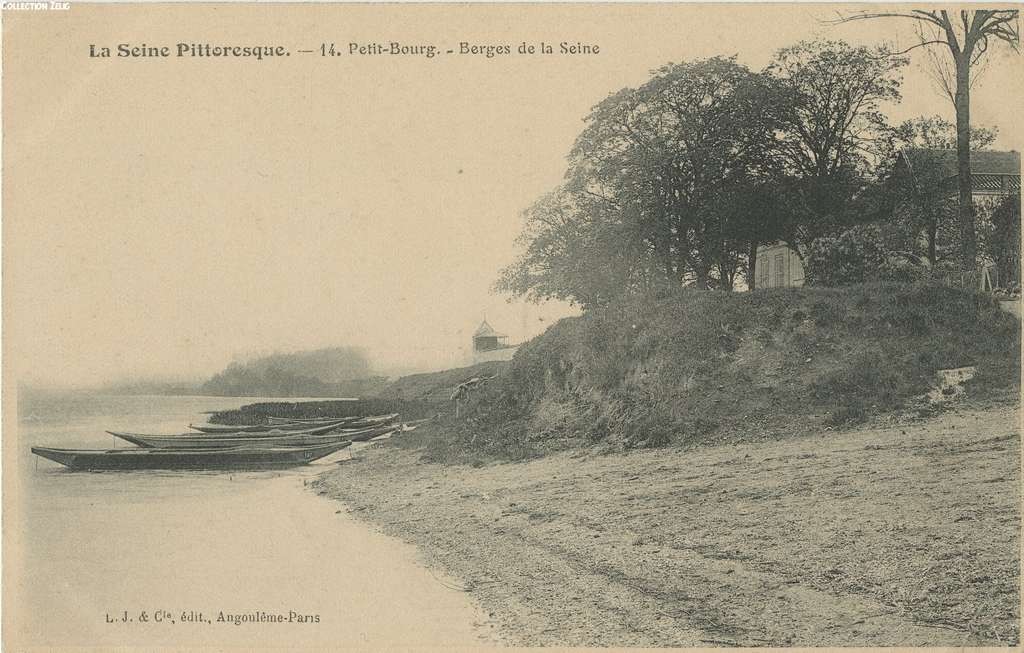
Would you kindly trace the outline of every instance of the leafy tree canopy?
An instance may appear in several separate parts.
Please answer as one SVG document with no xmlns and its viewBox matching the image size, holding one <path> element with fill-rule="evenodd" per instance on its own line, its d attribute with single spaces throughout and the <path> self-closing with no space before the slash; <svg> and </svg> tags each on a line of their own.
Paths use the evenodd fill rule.
<svg viewBox="0 0 1024 653">
<path fill-rule="evenodd" d="M 877 51 L 836 41 L 812 41 L 780 50 L 769 68 L 757 73 L 727 56 L 665 65 L 642 86 L 614 92 L 593 108 L 571 150 L 565 183 L 524 212 L 525 227 L 519 241 L 524 253 L 503 272 L 496 289 L 532 299 L 561 298 L 587 305 L 601 304 L 624 293 L 647 292 L 662 286 L 731 289 L 739 276 L 753 280 L 757 245 L 782 238 L 796 247 L 865 219 L 862 198 L 877 164 L 893 140 L 894 131 L 886 122 L 881 107 L 899 99 L 900 68 L 905 62 Z"/>
</svg>

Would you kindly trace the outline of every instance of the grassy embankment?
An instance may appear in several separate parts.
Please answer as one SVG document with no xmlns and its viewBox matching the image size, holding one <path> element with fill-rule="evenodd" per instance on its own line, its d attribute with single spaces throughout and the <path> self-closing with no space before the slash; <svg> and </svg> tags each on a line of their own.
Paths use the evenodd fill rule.
<svg viewBox="0 0 1024 653">
<path fill-rule="evenodd" d="M 611 450 L 772 440 L 787 435 L 838 429 L 897 412 L 931 413 L 938 410 L 923 399 L 940 369 L 976 366 L 976 376 L 966 384 L 965 401 L 1015 402 L 1019 393 L 1020 323 L 986 295 L 933 285 L 867 284 L 842 288 L 779 289 L 752 293 L 680 292 L 657 298 L 639 299 L 561 321 L 523 347 L 498 377 L 471 395 L 457 421 L 449 410 L 417 440 L 428 461 L 472 463 L 495 459 L 521 460 L 556 450 L 599 444 Z"/>
</svg>

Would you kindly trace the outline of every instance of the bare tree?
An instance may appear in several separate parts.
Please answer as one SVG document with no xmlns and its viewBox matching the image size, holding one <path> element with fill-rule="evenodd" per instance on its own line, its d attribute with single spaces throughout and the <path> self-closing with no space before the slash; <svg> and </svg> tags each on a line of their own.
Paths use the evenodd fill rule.
<svg viewBox="0 0 1024 653">
<path fill-rule="evenodd" d="M 973 268 L 976 264 L 977 242 L 974 223 L 974 208 L 971 183 L 970 148 L 970 96 L 972 68 L 982 63 L 989 46 L 1000 41 L 1010 45 L 1016 52 L 1019 43 L 1018 10 L 963 10 L 951 13 L 945 10 L 911 10 L 894 12 L 877 12 L 867 11 L 839 18 L 836 23 L 883 18 L 899 18 L 917 21 L 919 43 L 897 54 L 905 54 L 916 48 L 929 48 L 940 85 L 953 102 L 956 114 L 958 189 L 958 220 L 961 232 L 961 259 L 965 268 Z M 942 66 L 942 57 L 936 56 L 932 46 L 946 47 L 952 60 L 952 69 Z"/>
</svg>

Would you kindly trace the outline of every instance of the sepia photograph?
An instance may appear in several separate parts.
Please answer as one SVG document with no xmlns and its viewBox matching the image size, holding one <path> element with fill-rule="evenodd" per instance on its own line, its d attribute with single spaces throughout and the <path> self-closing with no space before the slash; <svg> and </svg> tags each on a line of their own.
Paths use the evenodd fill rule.
<svg viewBox="0 0 1024 653">
<path fill-rule="evenodd" d="M 1020 647 L 1021 155 L 1024 88 L 1017 5 L 562 3 L 100 2 L 13 0 L 2 2 L 2 635 L 4 651 L 390 650 L 523 648 Z"/>
</svg>

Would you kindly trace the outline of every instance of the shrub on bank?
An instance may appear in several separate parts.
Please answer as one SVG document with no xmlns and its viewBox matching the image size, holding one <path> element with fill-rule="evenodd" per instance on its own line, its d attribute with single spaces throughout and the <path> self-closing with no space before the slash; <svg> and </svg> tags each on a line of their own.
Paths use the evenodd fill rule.
<svg viewBox="0 0 1024 653">
<path fill-rule="evenodd" d="M 874 281 L 888 281 L 909 282 L 921 280 L 927 275 L 928 269 L 908 253 L 912 248 L 903 243 L 902 235 L 877 224 L 864 224 L 851 228 L 834 237 L 822 237 L 814 240 L 809 247 L 804 261 L 806 280 L 809 285 L 824 286 L 837 286 Z"/>
</svg>

